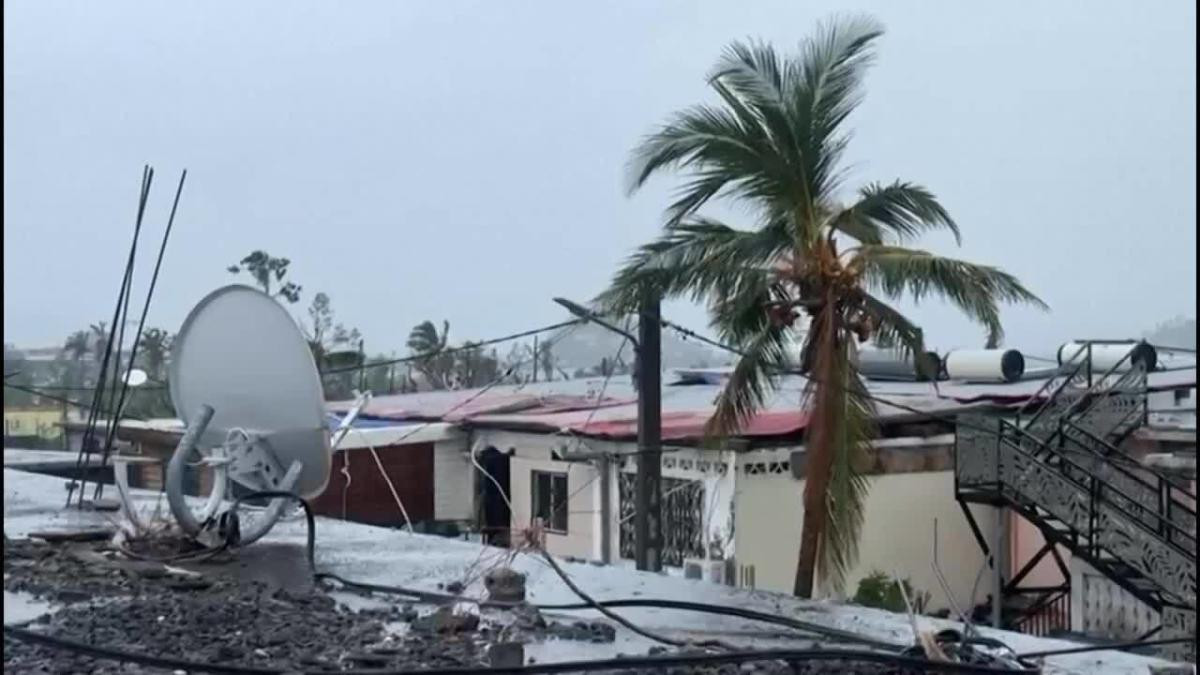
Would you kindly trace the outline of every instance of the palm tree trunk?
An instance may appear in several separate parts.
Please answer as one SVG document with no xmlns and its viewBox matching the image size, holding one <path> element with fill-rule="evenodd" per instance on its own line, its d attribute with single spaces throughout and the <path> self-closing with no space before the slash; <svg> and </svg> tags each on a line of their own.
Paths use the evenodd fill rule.
<svg viewBox="0 0 1200 675">
<path fill-rule="evenodd" d="M 818 315 L 814 317 L 809 336 L 814 341 L 812 378 L 815 382 L 811 403 L 806 441 L 805 464 L 804 511 L 799 556 L 793 594 L 804 599 L 813 597 L 819 552 L 828 518 L 827 509 L 827 494 L 833 466 L 833 441 L 837 425 L 843 423 L 839 418 L 837 400 L 840 392 L 828 383 L 836 381 L 836 366 L 837 350 L 841 347 L 837 329 L 836 304 L 830 296 Z"/>
</svg>

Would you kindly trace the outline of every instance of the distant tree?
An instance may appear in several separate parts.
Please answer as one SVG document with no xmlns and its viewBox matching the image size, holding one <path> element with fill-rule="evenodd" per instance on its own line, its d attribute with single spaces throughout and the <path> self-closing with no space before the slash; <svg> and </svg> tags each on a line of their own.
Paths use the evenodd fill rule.
<svg viewBox="0 0 1200 675">
<path fill-rule="evenodd" d="M 108 348 L 108 330 L 106 322 L 102 321 L 97 324 L 91 324 L 90 329 L 92 350 L 97 363 L 101 362 Z"/>
<path fill-rule="evenodd" d="M 33 386 L 33 378 L 23 353 L 16 349 L 14 345 L 4 344 L 3 364 L 4 384 L 28 388 Z M 5 408 L 31 405 L 36 402 L 34 395 L 27 391 L 8 386 L 4 387 L 3 401 Z"/>
<path fill-rule="evenodd" d="M 308 323 L 302 327 L 315 363 L 323 371 L 333 367 L 343 367 L 348 364 L 335 364 L 329 359 L 332 353 L 357 349 L 361 344 L 362 335 L 357 328 L 348 328 L 340 323 L 334 324 L 334 314 L 329 296 L 319 291 L 313 298 L 307 311 L 309 318 Z M 339 400 L 352 397 L 354 391 L 359 385 L 359 372 L 353 369 L 340 372 L 328 373 L 321 376 L 326 399 Z M 373 386 L 368 389 L 376 390 Z"/>
<path fill-rule="evenodd" d="M 1158 324 L 1154 330 L 1144 333 L 1144 337 L 1152 343 L 1161 346 L 1189 349 L 1196 349 L 1197 335 L 1196 320 L 1192 318 L 1186 318 L 1181 316 Z"/>
<path fill-rule="evenodd" d="M 158 328 L 148 328 L 142 334 L 138 349 L 139 364 L 153 380 L 162 381 L 166 380 L 165 366 L 173 338 L 171 334 L 165 330 Z"/>
<path fill-rule="evenodd" d="M 303 328 L 315 361 L 320 365 L 325 365 L 325 358 L 329 352 L 357 344 L 361 339 L 361 334 L 357 328 L 346 328 L 342 323 L 334 324 L 334 315 L 328 295 L 319 291 L 314 297 L 308 309 L 309 324 Z"/>
<path fill-rule="evenodd" d="M 287 258 L 280 258 L 274 257 L 262 250 L 255 250 L 244 258 L 237 264 L 229 266 L 226 270 L 233 274 L 248 273 L 254 280 L 256 285 L 269 295 L 276 297 L 281 297 L 289 303 L 296 303 L 299 299 L 302 287 L 289 280 L 284 282 L 291 261 Z M 272 283 L 283 283 L 278 289 L 272 294 Z"/>
<path fill-rule="evenodd" d="M 474 388 L 488 385 L 500 377 L 499 361 L 494 350 L 487 352 L 473 343 L 467 342 L 453 354 L 454 358 L 454 364 L 452 374 L 452 381 L 456 388 Z"/>
<path fill-rule="evenodd" d="M 453 354 L 444 354 L 448 341 L 449 322 L 444 320 L 440 334 L 435 324 L 427 320 L 413 327 L 406 344 L 413 356 L 420 357 L 412 363 L 414 368 L 423 375 L 433 389 L 446 389 L 449 385 L 449 379 L 455 368 L 455 359 Z"/>
<path fill-rule="evenodd" d="M 87 331 L 80 330 L 73 333 L 68 337 L 64 344 L 62 352 L 69 360 L 77 362 L 82 360 L 85 356 L 92 352 L 91 337 Z"/>
<path fill-rule="evenodd" d="M 539 362 L 546 381 L 553 381 L 554 375 L 556 360 L 553 354 L 553 343 L 549 341 L 544 341 L 539 344 L 537 358 Z"/>
</svg>

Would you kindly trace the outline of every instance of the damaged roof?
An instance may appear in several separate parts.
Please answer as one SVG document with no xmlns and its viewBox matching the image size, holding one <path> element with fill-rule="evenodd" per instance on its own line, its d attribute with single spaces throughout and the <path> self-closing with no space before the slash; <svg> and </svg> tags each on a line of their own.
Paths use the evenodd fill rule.
<svg viewBox="0 0 1200 675">
<path fill-rule="evenodd" d="M 636 438 L 637 394 L 629 375 L 609 378 L 591 378 L 463 390 L 376 396 L 361 413 L 364 420 L 386 420 L 394 422 L 440 421 L 477 426 L 621 439 Z M 953 416 L 968 410 L 1010 408 L 1044 395 L 1049 377 L 1008 383 L 973 383 L 950 381 L 933 383 L 866 381 L 868 393 L 873 397 L 879 422 L 899 422 Z M 662 388 L 662 440 L 680 441 L 701 439 L 729 369 L 678 370 L 675 379 Z M 761 411 L 745 426 L 741 435 L 748 438 L 792 435 L 803 430 L 808 422 L 801 402 L 807 380 L 797 374 L 780 378 Z M 1195 386 L 1195 368 L 1150 373 L 1150 389 L 1168 389 Z M 354 403 L 347 401 L 329 403 L 330 411 L 344 414 Z"/>
</svg>

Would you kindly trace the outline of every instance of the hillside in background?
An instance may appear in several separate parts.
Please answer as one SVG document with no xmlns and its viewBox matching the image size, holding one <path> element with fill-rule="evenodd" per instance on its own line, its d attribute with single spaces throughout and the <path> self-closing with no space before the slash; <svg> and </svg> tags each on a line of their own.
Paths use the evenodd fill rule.
<svg viewBox="0 0 1200 675">
<path fill-rule="evenodd" d="M 1161 323 L 1152 330 L 1143 333 L 1144 338 L 1151 343 L 1157 345 L 1190 349 L 1196 349 L 1197 337 L 1196 320 L 1192 318 L 1186 318 L 1181 316 Z"/>
<path fill-rule="evenodd" d="M 621 336 L 595 324 L 584 324 L 565 329 L 553 337 L 554 343 L 553 352 L 557 367 L 567 372 L 595 367 L 604 358 L 613 360 L 623 340 Z M 730 364 L 728 353 L 720 352 L 699 342 L 686 340 L 673 331 L 665 328 L 662 333 L 662 362 L 664 368 L 714 367 Z M 626 345 L 621 352 L 621 360 L 627 364 L 632 364 L 634 355 L 632 345 Z M 636 335 L 636 325 L 629 331 Z"/>
</svg>

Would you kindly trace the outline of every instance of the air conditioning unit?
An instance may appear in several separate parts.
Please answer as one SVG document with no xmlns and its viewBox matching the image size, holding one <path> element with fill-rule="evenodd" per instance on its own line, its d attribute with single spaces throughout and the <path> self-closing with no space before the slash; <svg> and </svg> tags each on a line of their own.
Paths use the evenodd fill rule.
<svg viewBox="0 0 1200 675">
<path fill-rule="evenodd" d="M 730 582 L 730 575 L 728 574 L 729 562 L 722 559 L 716 559 L 710 560 L 690 558 L 683 561 L 684 577 L 690 579 L 704 580 L 714 584 L 725 585 Z"/>
</svg>

